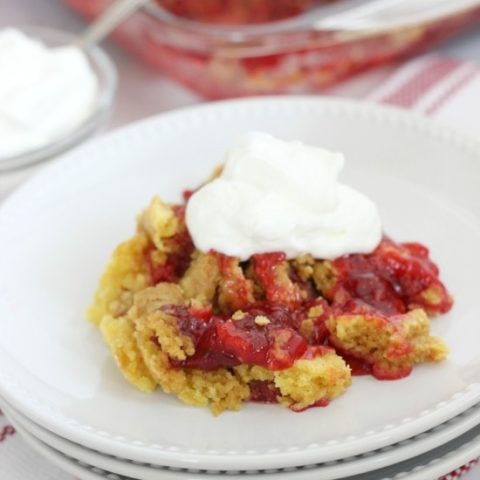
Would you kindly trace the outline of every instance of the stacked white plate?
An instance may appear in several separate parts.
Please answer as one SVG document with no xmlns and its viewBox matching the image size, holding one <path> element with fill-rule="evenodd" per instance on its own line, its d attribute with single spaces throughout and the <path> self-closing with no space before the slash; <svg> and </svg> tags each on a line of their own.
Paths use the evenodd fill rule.
<svg viewBox="0 0 480 480">
<path fill-rule="evenodd" d="M 478 276 L 480 269 L 480 145 L 453 132 L 407 113 L 364 104 L 307 97 L 271 98 L 221 102 L 179 111 L 140 122 L 78 148 L 35 177 L 5 202 L 0 210 L 0 390 L 2 407 L 25 438 L 48 458 L 81 479 L 119 478 L 183 480 L 217 478 L 221 475 L 303 480 L 349 478 L 357 480 L 397 479 L 433 480 L 480 456 L 480 338 Z M 396 240 L 416 240 L 428 245 L 456 302 L 451 313 L 432 320 L 432 331 L 446 341 L 452 350 L 448 360 L 440 364 L 418 366 L 407 379 L 384 383 L 369 377 L 355 377 L 351 388 L 327 408 L 317 408 L 298 414 L 274 405 L 248 404 L 239 412 L 213 417 L 208 410 L 189 407 L 160 392 L 147 396 L 130 387 L 117 370 L 97 330 L 83 318 L 111 249 L 133 232 L 135 216 L 155 193 L 169 200 L 178 200 L 182 190 L 199 184 L 222 159 L 222 153 L 235 136 L 249 130 L 259 130 L 345 152 L 348 161 L 343 179 L 371 196 L 380 208 L 386 232 Z"/>
</svg>

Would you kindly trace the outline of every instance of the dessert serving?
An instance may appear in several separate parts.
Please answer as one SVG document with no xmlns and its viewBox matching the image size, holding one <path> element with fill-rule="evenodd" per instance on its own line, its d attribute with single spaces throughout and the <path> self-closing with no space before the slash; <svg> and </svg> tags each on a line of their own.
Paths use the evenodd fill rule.
<svg viewBox="0 0 480 480">
<path fill-rule="evenodd" d="M 349 389 L 352 374 L 372 375 L 381 380 L 394 380 L 407 376 L 418 363 L 442 361 L 448 352 L 444 342 L 430 334 L 430 317 L 449 311 L 453 303 L 425 246 L 417 243 L 397 243 L 383 233 L 378 210 L 370 198 L 336 180 L 344 163 L 343 155 L 295 142 L 285 142 L 266 134 L 251 133 L 238 140 L 227 153 L 225 162 L 198 190 L 185 192 L 182 204 L 168 204 L 156 196 L 139 216 L 135 236 L 116 247 L 87 315 L 99 328 L 126 380 L 147 393 L 159 386 L 165 393 L 172 393 L 188 405 L 209 406 L 216 415 L 226 409 L 238 409 L 244 401 L 279 403 L 297 411 L 325 405 Z"/>
</svg>

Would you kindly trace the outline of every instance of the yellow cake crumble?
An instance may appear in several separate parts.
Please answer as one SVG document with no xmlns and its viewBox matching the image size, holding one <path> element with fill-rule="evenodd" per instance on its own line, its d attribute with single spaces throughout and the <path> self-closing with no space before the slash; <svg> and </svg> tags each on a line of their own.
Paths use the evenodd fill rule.
<svg viewBox="0 0 480 480">
<path fill-rule="evenodd" d="M 91 322 L 99 328 L 120 370 L 128 381 L 143 392 L 152 392 L 158 385 L 163 392 L 174 395 L 185 404 L 210 408 L 215 415 L 225 410 L 238 410 L 245 401 L 277 403 L 296 411 L 327 404 L 345 392 L 351 384 L 351 364 L 360 362 L 365 371 L 380 379 L 404 378 L 417 363 L 442 361 L 449 351 L 443 341 L 430 334 L 430 316 L 449 311 L 453 301 L 438 277 L 438 270 L 428 256 L 428 251 L 419 244 L 396 244 L 385 237 L 373 254 L 348 256 L 333 260 L 316 259 L 306 254 L 289 261 L 281 251 L 255 255 L 246 261 L 213 252 L 201 252 L 194 248 L 184 219 L 185 205 L 170 205 L 155 196 L 138 218 L 136 234 L 114 250 L 87 314 Z"/>
</svg>

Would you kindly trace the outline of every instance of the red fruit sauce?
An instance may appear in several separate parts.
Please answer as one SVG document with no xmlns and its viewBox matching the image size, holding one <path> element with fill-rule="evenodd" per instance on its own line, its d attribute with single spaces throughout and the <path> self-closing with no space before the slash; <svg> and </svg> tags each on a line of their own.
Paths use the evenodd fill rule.
<svg viewBox="0 0 480 480">
<path fill-rule="evenodd" d="M 319 345 L 310 345 L 306 340 L 294 327 L 299 318 L 306 315 L 305 309 L 300 309 L 294 312 L 284 306 L 260 305 L 254 304 L 243 311 L 244 317 L 236 320 L 228 316 L 215 315 L 209 310 L 200 310 L 183 306 L 171 305 L 161 307 L 164 312 L 176 317 L 179 330 L 191 338 L 195 347 L 195 354 L 182 361 L 172 362 L 174 365 L 205 370 L 211 370 L 222 367 L 231 367 L 242 364 L 258 365 L 271 370 L 289 369 L 298 358 L 314 358 L 333 350 L 323 345 L 324 337 Z M 255 320 L 259 315 L 268 319 L 270 323 L 266 325 L 256 325 Z"/>
<path fill-rule="evenodd" d="M 385 236 L 375 251 L 367 255 L 354 254 L 341 257 L 332 261 L 334 276 L 330 290 L 325 292 L 328 302 L 316 291 L 312 280 L 304 282 L 299 279 L 282 251 L 255 255 L 248 262 L 240 263 L 238 259 L 211 251 L 217 260 L 222 278 L 220 290 L 226 305 L 213 305 L 202 309 L 168 304 L 161 309 L 176 318 L 180 331 L 192 339 L 196 352 L 183 361 L 171 360 L 172 365 L 207 370 L 244 364 L 257 365 L 273 371 L 289 368 L 299 358 L 313 358 L 334 350 L 346 360 L 355 375 L 373 374 L 376 378 L 387 379 L 400 378 L 409 374 L 411 369 L 399 372 L 387 372 L 330 344 L 325 323 L 330 315 L 358 314 L 375 317 L 379 322 L 394 323 L 409 310 L 420 307 L 430 314 L 445 313 L 452 307 L 452 299 L 438 278 L 439 270 L 429 258 L 427 248 L 417 243 L 396 244 Z M 166 240 L 172 247 L 165 264 L 158 266 L 153 260 L 154 245 L 148 247 L 145 256 L 153 286 L 162 281 L 177 282 L 188 267 L 194 246 L 185 226 L 176 236 Z M 273 401 L 277 395 L 275 387 L 267 382 L 257 382 L 252 387 L 252 400 Z M 411 345 L 407 342 L 386 353 L 390 359 L 400 358 L 410 353 Z M 183 224 L 185 206 L 175 207 L 175 213 Z M 434 296 L 423 295 L 427 289 L 434 289 Z"/>
<path fill-rule="evenodd" d="M 332 263 L 338 277 L 331 291 L 327 293 L 334 305 L 348 311 L 352 309 L 352 300 L 356 303 L 363 302 L 386 315 L 402 314 L 414 307 L 424 308 L 427 313 L 434 314 L 445 313 L 451 309 L 453 301 L 438 277 L 439 272 L 438 267 L 428 258 L 428 249 L 422 245 L 417 243 L 397 244 L 385 237 L 372 254 L 367 255 L 353 254 L 336 259 Z M 433 287 L 439 295 L 439 302 L 434 304 L 427 301 L 422 295 L 425 290 Z"/>
</svg>

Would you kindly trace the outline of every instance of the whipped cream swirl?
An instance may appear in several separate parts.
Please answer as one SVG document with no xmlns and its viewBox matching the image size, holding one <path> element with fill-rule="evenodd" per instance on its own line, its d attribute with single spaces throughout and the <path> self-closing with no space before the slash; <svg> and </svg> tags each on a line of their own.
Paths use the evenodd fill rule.
<svg viewBox="0 0 480 480">
<path fill-rule="evenodd" d="M 197 191 L 189 200 L 186 213 L 186 222 L 195 246 L 202 251 L 213 250 L 245 260 L 254 254 L 277 251 L 285 252 L 289 259 L 308 253 L 319 259 L 331 259 L 347 254 L 372 252 L 381 241 L 382 229 L 379 214 L 375 204 L 367 197 L 353 188 L 338 182 L 338 176 L 344 164 L 344 158 L 342 154 L 296 142 L 286 142 L 264 133 L 252 132 L 238 139 L 227 152 L 224 167 L 220 176 Z"/>
</svg>

